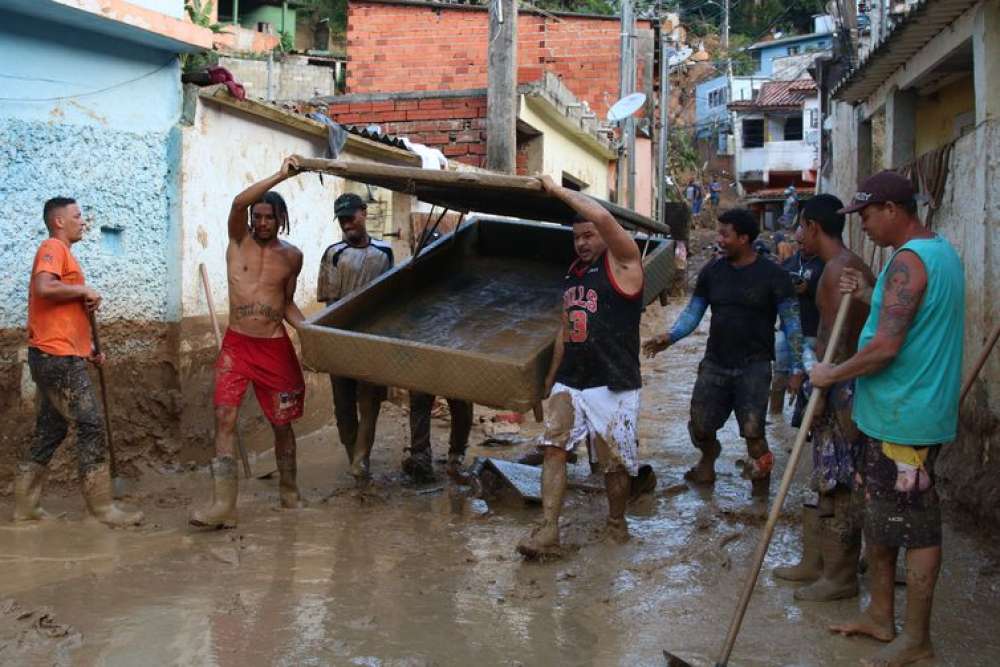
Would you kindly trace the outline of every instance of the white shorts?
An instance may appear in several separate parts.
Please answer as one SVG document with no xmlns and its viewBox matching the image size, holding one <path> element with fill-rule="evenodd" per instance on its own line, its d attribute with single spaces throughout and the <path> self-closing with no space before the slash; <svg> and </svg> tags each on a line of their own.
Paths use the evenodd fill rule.
<svg viewBox="0 0 1000 667">
<path fill-rule="evenodd" d="M 580 443 L 589 438 L 604 472 L 614 472 L 624 468 L 632 477 L 638 474 L 637 444 L 638 440 L 638 418 L 640 403 L 640 390 L 610 391 L 606 386 L 580 390 L 557 383 L 553 387 L 546 408 L 545 424 L 546 428 L 541 444 L 545 446 L 556 446 L 571 452 Z"/>
</svg>

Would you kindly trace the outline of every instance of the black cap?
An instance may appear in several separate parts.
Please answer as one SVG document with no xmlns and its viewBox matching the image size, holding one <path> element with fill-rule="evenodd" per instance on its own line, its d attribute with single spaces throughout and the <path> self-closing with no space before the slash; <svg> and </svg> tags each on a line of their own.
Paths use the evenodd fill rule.
<svg viewBox="0 0 1000 667">
<path fill-rule="evenodd" d="M 366 209 L 367 205 L 363 199 L 358 195 L 354 193 L 346 193 L 339 196 L 335 201 L 335 215 L 338 217 L 344 217 L 351 216 L 360 209 Z"/>
<path fill-rule="evenodd" d="M 911 180 L 893 171 L 885 170 L 868 178 L 861 184 L 850 205 L 839 210 L 840 215 L 859 211 L 871 204 L 892 202 L 897 203 L 907 203 L 915 199 L 915 193 Z"/>
</svg>

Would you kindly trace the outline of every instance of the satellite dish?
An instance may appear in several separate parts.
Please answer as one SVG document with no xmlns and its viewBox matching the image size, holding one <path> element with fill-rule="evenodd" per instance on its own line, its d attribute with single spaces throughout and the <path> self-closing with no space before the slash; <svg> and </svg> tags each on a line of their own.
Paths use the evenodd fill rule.
<svg viewBox="0 0 1000 667">
<path fill-rule="evenodd" d="M 631 116 L 643 106 L 646 100 L 646 95 L 642 93 L 637 92 L 626 96 L 617 101 L 609 110 L 607 116 L 607 120 L 613 122 L 617 122 L 625 119 Z"/>
</svg>

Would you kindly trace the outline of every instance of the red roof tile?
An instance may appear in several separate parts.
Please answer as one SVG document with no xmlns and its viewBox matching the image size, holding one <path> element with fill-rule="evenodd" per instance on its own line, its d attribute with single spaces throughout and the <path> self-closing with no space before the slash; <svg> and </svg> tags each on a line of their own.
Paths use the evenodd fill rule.
<svg viewBox="0 0 1000 667">
<path fill-rule="evenodd" d="M 800 108 L 805 100 L 818 94 L 815 80 L 809 78 L 789 81 L 776 81 L 764 83 L 755 99 L 751 100 L 742 100 L 731 103 L 729 107 L 735 109 Z"/>
</svg>

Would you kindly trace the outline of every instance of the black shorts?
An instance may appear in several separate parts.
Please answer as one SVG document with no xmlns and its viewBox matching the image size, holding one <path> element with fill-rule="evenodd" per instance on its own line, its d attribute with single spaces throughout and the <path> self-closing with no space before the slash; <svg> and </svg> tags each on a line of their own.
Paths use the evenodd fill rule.
<svg viewBox="0 0 1000 667">
<path fill-rule="evenodd" d="M 936 491 L 935 464 L 941 445 L 929 446 L 924 468 L 930 479 L 930 486 L 921 492 L 917 490 L 902 492 L 896 490 L 897 470 L 896 463 L 882 452 L 882 441 L 867 438 L 865 449 L 863 471 L 865 502 L 864 534 L 867 541 L 881 546 L 913 549 L 940 546 L 942 542 L 941 513 L 939 496 Z"/>
<path fill-rule="evenodd" d="M 691 431 L 702 436 L 711 436 L 723 426 L 731 414 L 735 412 L 741 436 L 745 438 L 763 438 L 765 434 L 765 422 L 771 382 L 771 364 L 769 360 L 754 361 L 740 368 L 727 368 L 704 358 L 699 366 L 697 379 L 693 390 L 691 402 Z"/>
</svg>

